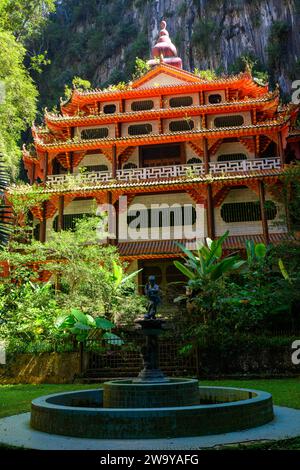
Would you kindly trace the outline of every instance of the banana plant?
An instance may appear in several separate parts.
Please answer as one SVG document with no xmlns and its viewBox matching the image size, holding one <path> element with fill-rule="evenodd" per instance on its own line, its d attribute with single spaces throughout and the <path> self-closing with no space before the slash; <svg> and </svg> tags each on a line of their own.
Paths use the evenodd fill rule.
<svg viewBox="0 0 300 470">
<path fill-rule="evenodd" d="M 230 255 L 222 258 L 223 250 L 222 246 L 229 234 L 228 230 L 219 239 L 213 240 L 206 238 L 206 245 L 202 243 L 199 244 L 195 252 L 188 249 L 183 245 L 179 243 L 178 244 L 187 258 L 185 264 L 179 261 L 174 261 L 175 266 L 189 279 L 189 284 L 192 288 L 203 283 L 211 281 L 217 281 L 230 271 L 238 269 L 246 262 L 242 260 L 241 261 L 238 255 Z"/>
<path fill-rule="evenodd" d="M 223 256 L 223 244 L 229 233 L 228 231 L 216 240 L 206 239 L 206 244 L 200 243 L 195 251 L 191 251 L 181 244 L 178 244 L 186 257 L 185 263 L 178 261 L 174 261 L 175 266 L 188 278 L 186 294 L 175 299 L 175 301 L 185 300 L 190 310 L 195 311 L 202 316 L 204 323 L 209 319 L 215 319 L 223 298 L 223 278 L 229 273 L 240 268 L 245 262 L 236 255 Z"/>
<path fill-rule="evenodd" d="M 123 270 L 121 265 L 116 263 L 117 262 L 113 261 L 113 268 L 112 275 L 116 289 L 123 285 L 127 283 L 130 279 L 134 278 L 142 269 L 136 271 L 126 276 L 124 276 Z"/>
<path fill-rule="evenodd" d="M 95 318 L 76 309 L 73 309 L 67 314 L 59 316 L 56 320 L 55 325 L 59 330 L 65 333 L 69 333 L 73 334 L 78 342 L 85 342 L 89 335 L 92 330 L 103 330 L 104 332 L 102 337 L 107 343 L 112 344 L 122 345 L 123 341 L 120 337 L 110 332 L 115 326 L 113 323 L 104 317 L 97 317 Z"/>
</svg>

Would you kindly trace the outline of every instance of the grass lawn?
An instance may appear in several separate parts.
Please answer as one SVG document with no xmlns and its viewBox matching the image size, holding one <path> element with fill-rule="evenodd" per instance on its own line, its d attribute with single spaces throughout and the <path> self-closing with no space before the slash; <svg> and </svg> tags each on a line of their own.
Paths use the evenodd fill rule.
<svg viewBox="0 0 300 470">
<path fill-rule="evenodd" d="M 244 380 L 199 381 L 201 384 L 206 385 L 222 386 L 248 388 L 266 391 L 272 394 L 274 404 L 277 405 L 300 409 L 300 375 L 299 378 L 283 379 L 266 379 Z"/>
<path fill-rule="evenodd" d="M 100 385 L 85 385 L 71 384 L 67 385 L 45 384 L 30 385 L 0 385 L 0 418 L 12 415 L 30 411 L 30 406 L 33 399 L 43 395 L 45 395 L 67 391 L 94 388 L 98 388 Z"/>
<path fill-rule="evenodd" d="M 93 388 L 98 388 L 100 384 L 86 385 L 76 385 L 72 384 L 66 385 L 43 384 L 41 385 L 0 385 L 0 418 L 11 415 L 29 411 L 30 409 L 31 400 L 39 396 L 66 391 Z M 273 395 L 273 400 L 275 405 L 285 406 L 300 409 L 300 377 L 291 379 L 276 379 L 264 380 L 260 379 L 252 380 L 237 380 L 201 381 L 202 385 L 229 386 L 234 386 L 244 388 L 249 388 L 267 391 Z M 289 440 L 247 445 L 228 446 L 227 449 L 251 449 L 255 450 L 280 449 L 295 449 L 300 450 L 300 436 Z"/>
</svg>

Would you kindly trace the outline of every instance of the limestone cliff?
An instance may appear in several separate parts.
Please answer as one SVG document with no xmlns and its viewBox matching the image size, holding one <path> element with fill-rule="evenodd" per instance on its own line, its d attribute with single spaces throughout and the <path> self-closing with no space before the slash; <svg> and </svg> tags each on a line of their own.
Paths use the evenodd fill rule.
<svg viewBox="0 0 300 470">
<path fill-rule="evenodd" d="M 89 79 L 95 87 L 109 83 L 129 79 L 134 67 L 135 56 L 149 58 L 151 47 L 158 35 L 160 21 L 163 17 L 167 22 L 169 33 L 177 47 L 185 69 L 192 70 L 196 67 L 203 69 L 212 68 L 221 73 L 238 72 L 243 66 L 242 56 L 246 56 L 256 63 L 255 67 L 259 70 L 268 72 L 273 85 L 278 81 L 284 94 L 289 92 L 292 80 L 300 77 L 300 0 L 88 0 L 61 0 L 56 14 L 52 18 L 43 38 L 43 46 L 48 49 L 52 63 L 40 77 L 40 88 L 46 104 L 57 100 L 57 94 L 61 94 L 64 82 L 70 82 L 74 75 Z"/>
</svg>

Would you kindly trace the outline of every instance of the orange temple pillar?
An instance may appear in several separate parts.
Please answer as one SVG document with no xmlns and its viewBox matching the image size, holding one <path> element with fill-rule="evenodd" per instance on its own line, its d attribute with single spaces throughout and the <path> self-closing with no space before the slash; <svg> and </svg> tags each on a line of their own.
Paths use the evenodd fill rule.
<svg viewBox="0 0 300 470">
<path fill-rule="evenodd" d="M 204 137 L 203 140 L 203 144 L 204 162 L 204 166 L 205 174 L 208 174 L 209 172 L 209 163 L 210 157 L 209 159 L 208 143 L 207 138 Z"/>
<path fill-rule="evenodd" d="M 214 214 L 214 210 L 212 192 L 212 185 L 208 183 L 207 188 L 207 206 L 206 210 L 207 214 L 207 234 L 209 238 L 214 239 L 215 237 L 215 231 Z"/>
<path fill-rule="evenodd" d="M 263 181 L 259 181 L 259 192 L 260 208 L 261 214 L 262 226 L 264 242 L 267 246 L 268 245 L 270 241 L 269 237 L 269 233 L 267 217 L 265 206 L 265 189 Z"/>
<path fill-rule="evenodd" d="M 112 150 L 112 175 L 113 179 L 116 179 L 118 163 L 117 160 L 117 150 L 116 145 L 113 145 Z"/>
</svg>

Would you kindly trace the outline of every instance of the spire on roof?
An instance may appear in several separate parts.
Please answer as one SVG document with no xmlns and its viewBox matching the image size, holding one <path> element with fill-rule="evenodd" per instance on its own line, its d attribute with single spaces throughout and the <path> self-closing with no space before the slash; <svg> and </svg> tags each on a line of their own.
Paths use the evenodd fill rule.
<svg viewBox="0 0 300 470">
<path fill-rule="evenodd" d="M 155 45 L 152 49 L 152 53 L 153 59 L 147 62 L 150 65 L 156 65 L 158 58 L 160 62 L 169 64 L 182 69 L 182 62 L 181 58 L 177 57 L 177 50 L 175 46 L 172 42 L 166 29 L 166 22 L 162 20 L 161 25 L 161 31 L 160 29 L 159 37 Z"/>
</svg>

